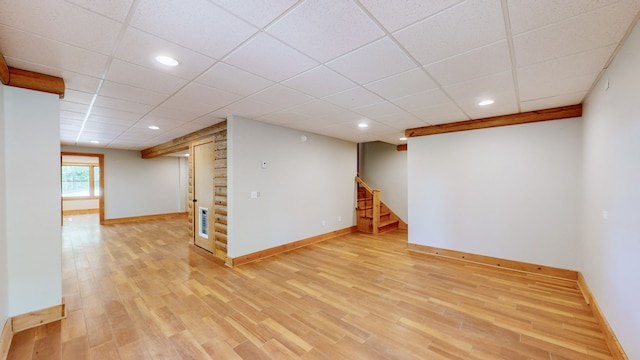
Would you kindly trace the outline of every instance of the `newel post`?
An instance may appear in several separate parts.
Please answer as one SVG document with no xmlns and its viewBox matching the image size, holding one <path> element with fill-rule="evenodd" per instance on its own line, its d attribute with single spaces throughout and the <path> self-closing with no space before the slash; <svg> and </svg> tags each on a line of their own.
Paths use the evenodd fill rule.
<svg viewBox="0 0 640 360">
<path fill-rule="evenodd" d="M 373 201 L 372 228 L 372 234 L 377 235 L 379 231 L 380 219 L 380 209 L 381 205 L 380 198 L 380 190 L 376 189 L 372 191 L 373 193 Z"/>
</svg>

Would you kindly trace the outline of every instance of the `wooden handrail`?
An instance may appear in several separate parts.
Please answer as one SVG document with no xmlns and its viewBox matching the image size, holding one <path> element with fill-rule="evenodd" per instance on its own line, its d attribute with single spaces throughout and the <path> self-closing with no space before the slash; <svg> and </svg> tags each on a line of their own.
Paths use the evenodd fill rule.
<svg viewBox="0 0 640 360">
<path fill-rule="evenodd" d="M 380 189 L 373 189 L 369 186 L 360 178 L 356 175 L 355 179 L 358 184 L 364 188 L 368 193 L 372 194 L 372 232 L 375 236 L 379 233 L 379 229 L 381 212 Z"/>
<path fill-rule="evenodd" d="M 361 185 L 368 191 L 372 193 L 373 193 L 374 189 L 373 189 L 365 183 L 362 179 L 357 176 L 355 177 L 355 181 L 359 183 Z"/>
</svg>

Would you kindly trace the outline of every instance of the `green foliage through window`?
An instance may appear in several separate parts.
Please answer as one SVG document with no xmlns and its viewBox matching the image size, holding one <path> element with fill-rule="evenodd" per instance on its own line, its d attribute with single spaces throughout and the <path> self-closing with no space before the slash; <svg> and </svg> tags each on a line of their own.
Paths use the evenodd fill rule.
<svg viewBox="0 0 640 360">
<path fill-rule="evenodd" d="M 100 188 L 99 183 L 100 173 L 100 169 L 98 166 L 90 165 L 63 165 L 61 169 L 62 193 L 62 197 L 86 197 L 99 196 Z"/>
</svg>

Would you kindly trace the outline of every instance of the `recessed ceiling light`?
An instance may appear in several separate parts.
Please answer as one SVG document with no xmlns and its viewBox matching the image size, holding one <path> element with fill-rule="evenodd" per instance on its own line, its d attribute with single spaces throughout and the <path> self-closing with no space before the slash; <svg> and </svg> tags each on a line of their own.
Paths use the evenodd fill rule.
<svg viewBox="0 0 640 360">
<path fill-rule="evenodd" d="M 481 101 L 477 104 L 480 106 L 487 106 L 492 104 L 496 101 L 489 99 L 486 100 Z"/>
<path fill-rule="evenodd" d="M 357 125 L 359 126 L 357 127 L 364 128 L 368 127 L 368 124 L 365 123 L 361 123 Z"/>
<path fill-rule="evenodd" d="M 164 65 L 171 66 L 175 66 L 179 65 L 179 62 L 175 59 L 171 57 L 163 55 L 156 56 L 156 61 Z"/>
<path fill-rule="evenodd" d="M 399 140 L 404 141 L 408 140 L 407 139 L 407 137 L 402 137 L 400 138 L 399 139 Z"/>
<path fill-rule="evenodd" d="M 150 125 L 149 127 L 148 125 L 148 128 L 153 130 L 157 130 L 161 129 L 159 127 L 154 125 Z"/>
<path fill-rule="evenodd" d="M 95 144 L 99 144 L 99 141 L 95 140 L 91 140 L 90 143 Z"/>
</svg>

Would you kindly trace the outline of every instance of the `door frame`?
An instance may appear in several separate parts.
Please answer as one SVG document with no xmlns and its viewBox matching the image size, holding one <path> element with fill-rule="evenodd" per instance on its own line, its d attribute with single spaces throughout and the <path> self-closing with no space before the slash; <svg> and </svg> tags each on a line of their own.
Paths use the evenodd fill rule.
<svg viewBox="0 0 640 360">
<path fill-rule="evenodd" d="M 211 188 L 212 194 L 212 202 L 208 213 L 209 219 L 209 231 L 208 233 L 212 242 L 212 249 L 206 249 L 196 244 L 196 239 L 199 233 L 197 228 L 199 220 L 199 212 L 196 203 L 197 198 L 196 195 L 196 172 L 195 149 L 196 146 L 203 145 L 209 143 L 214 144 L 214 149 L 213 160 L 214 158 L 213 170 L 215 173 L 215 136 L 208 136 L 194 141 L 189 144 L 189 152 L 191 172 L 191 178 L 193 189 L 190 197 L 192 212 L 192 237 L 191 241 L 195 247 L 196 246 L 215 255 L 216 251 L 215 222 L 215 189 Z"/>
<path fill-rule="evenodd" d="M 104 163 L 104 154 L 88 153 L 70 152 L 66 152 L 62 151 L 61 154 L 61 161 L 60 166 L 62 166 L 62 156 L 76 156 L 93 157 L 97 157 L 100 169 L 99 185 L 100 189 L 99 202 L 99 221 L 100 225 L 104 225 L 105 216 L 104 213 L 105 198 L 104 183 L 104 176 L 105 172 Z M 62 194 L 61 196 L 61 214 L 62 212 Z"/>
</svg>

